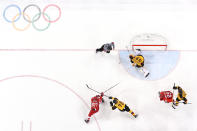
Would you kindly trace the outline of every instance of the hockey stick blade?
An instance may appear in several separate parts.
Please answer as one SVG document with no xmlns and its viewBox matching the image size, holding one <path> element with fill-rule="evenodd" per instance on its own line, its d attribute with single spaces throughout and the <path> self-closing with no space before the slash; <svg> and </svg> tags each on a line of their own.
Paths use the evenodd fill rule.
<svg viewBox="0 0 197 131">
<path fill-rule="evenodd" d="M 101 94 L 101 93 L 91 88 L 86 84 L 87 88 L 97 93 Z"/>
<path fill-rule="evenodd" d="M 87 88 L 99 94 L 101 94 L 101 93 L 91 88 L 86 84 Z M 110 97 L 104 94 L 103 96 L 108 97 Z"/>
</svg>

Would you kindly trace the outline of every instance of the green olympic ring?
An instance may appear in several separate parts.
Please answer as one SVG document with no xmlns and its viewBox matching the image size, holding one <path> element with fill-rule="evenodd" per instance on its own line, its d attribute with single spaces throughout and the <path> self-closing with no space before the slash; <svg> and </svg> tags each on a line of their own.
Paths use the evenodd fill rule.
<svg viewBox="0 0 197 131">
<path fill-rule="evenodd" d="M 40 13 L 39 13 L 35 15 L 32 20 L 32 26 L 33 26 L 35 30 L 39 31 L 43 31 L 47 30 L 50 26 L 51 23 L 49 21 L 46 27 L 42 28 L 40 28 L 36 27 L 35 22 L 35 18 L 36 20 L 38 15 L 39 16 L 42 14 Z M 45 13 L 41 13 L 44 15 L 50 20 L 50 17 Z"/>
</svg>

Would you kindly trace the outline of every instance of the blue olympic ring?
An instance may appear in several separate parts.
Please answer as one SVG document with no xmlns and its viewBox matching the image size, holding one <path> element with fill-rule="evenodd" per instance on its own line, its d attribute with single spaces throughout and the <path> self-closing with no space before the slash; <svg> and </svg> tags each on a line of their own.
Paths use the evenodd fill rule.
<svg viewBox="0 0 197 131">
<path fill-rule="evenodd" d="M 4 18 L 7 22 L 12 23 L 13 21 L 12 20 L 8 20 L 6 17 L 6 13 L 7 9 L 9 9 L 11 7 L 16 7 L 18 9 L 19 13 L 19 14 L 18 18 L 14 20 L 14 22 L 18 21 L 20 18 L 22 14 L 20 7 L 14 4 L 12 4 L 8 6 L 4 9 L 3 16 Z"/>
</svg>

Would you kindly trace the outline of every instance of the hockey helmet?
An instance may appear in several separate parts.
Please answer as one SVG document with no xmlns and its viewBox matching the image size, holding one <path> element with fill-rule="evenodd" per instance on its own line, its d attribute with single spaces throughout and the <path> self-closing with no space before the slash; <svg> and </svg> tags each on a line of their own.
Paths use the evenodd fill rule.
<svg viewBox="0 0 197 131">
<path fill-rule="evenodd" d="M 132 55 L 129 55 L 129 58 L 132 59 L 134 58 L 134 55 L 130 54 Z"/>
<path fill-rule="evenodd" d="M 104 93 L 102 91 L 101 94 L 102 98 L 104 95 Z"/>
<path fill-rule="evenodd" d="M 179 86 L 174 86 L 173 89 L 175 90 L 179 88 Z"/>
<path fill-rule="evenodd" d="M 113 103 L 115 103 L 115 105 L 118 101 L 118 99 L 116 98 L 114 98 Z"/>
<path fill-rule="evenodd" d="M 114 42 L 112 42 L 110 43 L 114 45 Z"/>
</svg>

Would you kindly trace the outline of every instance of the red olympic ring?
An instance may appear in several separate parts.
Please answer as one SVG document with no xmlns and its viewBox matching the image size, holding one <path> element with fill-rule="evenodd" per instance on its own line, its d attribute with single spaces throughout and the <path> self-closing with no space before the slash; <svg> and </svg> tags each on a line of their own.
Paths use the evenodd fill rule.
<svg viewBox="0 0 197 131">
<path fill-rule="evenodd" d="M 59 20 L 61 16 L 61 11 L 60 7 L 54 4 L 50 4 L 46 6 L 43 11 L 43 14 L 42 14 L 44 19 L 48 22 L 53 23 Z M 45 15 L 43 15 L 50 6 L 51 8 L 52 6 L 58 8 L 59 14 L 59 16 L 54 20 L 48 20 Z"/>
</svg>

